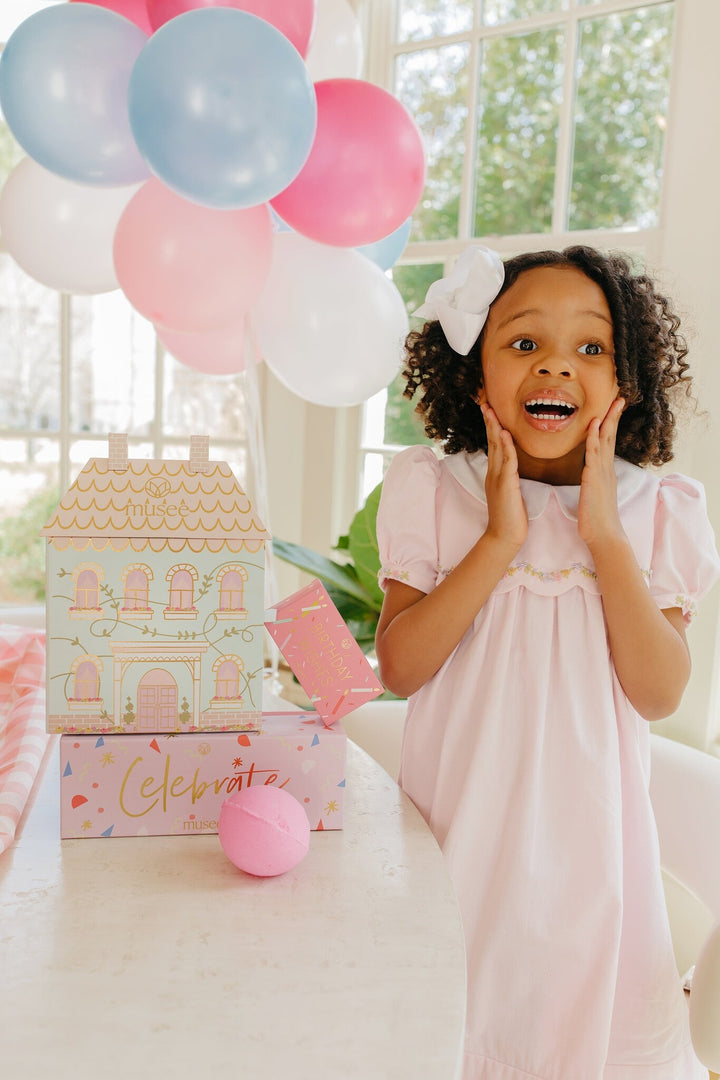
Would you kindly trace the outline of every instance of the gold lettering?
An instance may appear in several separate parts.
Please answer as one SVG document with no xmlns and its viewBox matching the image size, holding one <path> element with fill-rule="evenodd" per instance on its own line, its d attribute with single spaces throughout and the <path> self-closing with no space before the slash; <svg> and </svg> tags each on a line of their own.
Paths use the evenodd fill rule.
<svg viewBox="0 0 720 1080">
<path fill-rule="evenodd" d="M 254 780 L 265 785 L 276 784 L 280 775 L 273 769 L 257 770 L 254 762 L 250 763 L 248 769 L 233 776 L 218 777 L 207 781 L 199 781 L 199 767 L 189 781 L 182 773 L 171 776 L 171 755 L 166 753 L 162 778 L 158 780 L 152 772 L 142 778 L 137 771 L 145 759 L 141 756 L 136 757 L 129 766 L 122 781 L 119 796 L 120 809 L 127 817 L 138 818 L 150 813 L 162 801 L 162 812 L 168 811 L 168 799 L 178 799 L 190 794 L 193 806 L 211 790 L 218 796 L 224 793 L 228 795 L 235 791 L 251 786 Z M 135 802 L 133 795 L 140 800 L 140 809 L 130 809 Z M 284 787 L 290 780 L 289 776 L 280 786 Z"/>
<path fill-rule="evenodd" d="M 119 799 L 120 807 L 123 813 L 130 817 L 138 817 L 143 816 L 154 808 L 160 800 L 157 798 L 142 810 L 138 813 L 133 813 L 127 806 L 125 802 L 125 794 L 126 786 L 135 767 L 144 760 L 141 756 L 135 759 L 130 765 L 123 779 L 120 790 Z M 140 793 L 143 798 L 150 798 L 160 790 L 160 787 L 156 791 L 148 792 L 145 789 L 154 782 L 154 777 L 147 777 L 142 782 L 140 786 Z"/>
</svg>

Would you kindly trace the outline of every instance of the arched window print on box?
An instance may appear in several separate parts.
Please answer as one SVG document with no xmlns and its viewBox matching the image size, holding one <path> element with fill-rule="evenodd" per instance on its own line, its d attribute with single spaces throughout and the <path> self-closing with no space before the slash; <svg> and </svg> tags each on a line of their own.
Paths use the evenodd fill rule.
<svg viewBox="0 0 720 1080">
<path fill-rule="evenodd" d="M 77 656 L 71 665 L 67 680 L 67 697 L 69 708 L 76 717 L 80 714 L 87 716 L 96 714 L 100 699 L 99 695 L 100 679 L 103 666 L 102 660 L 98 656 L 84 653 L 82 656 Z"/>
<path fill-rule="evenodd" d="M 100 601 L 100 585 L 103 575 L 101 567 L 84 563 L 77 567 L 73 575 L 73 603 L 70 607 L 68 613 L 70 617 L 79 618 L 93 617 L 101 612 Z"/>
<path fill-rule="evenodd" d="M 129 459 L 126 436 L 112 435 L 108 458 L 91 458 L 65 494 L 43 531 L 47 539 L 48 592 L 47 601 L 48 729 L 54 732 L 161 732 L 259 729 L 262 707 L 265 547 L 269 536 L 227 462 L 210 460 L 208 437 L 192 437 L 188 460 Z M 69 634 L 68 619 L 75 620 Z"/>
<path fill-rule="evenodd" d="M 217 617 L 221 619 L 240 618 L 244 619 L 247 615 L 247 611 L 244 605 L 245 584 L 247 580 L 247 571 L 245 567 L 238 563 L 229 565 L 221 570 L 217 575 L 218 589 L 218 606 L 216 611 Z"/>
<path fill-rule="evenodd" d="M 194 566 L 185 564 L 172 567 L 166 575 L 166 579 L 169 583 L 169 601 L 164 613 L 166 618 L 193 619 L 197 617 L 198 612 L 194 604 L 194 589 L 198 574 Z"/>
<path fill-rule="evenodd" d="M 146 564 L 135 564 L 126 567 L 121 576 L 123 591 L 123 598 L 121 613 L 123 617 L 138 618 L 149 618 L 153 614 L 149 602 L 150 582 L 153 577 L 152 569 Z"/>
</svg>

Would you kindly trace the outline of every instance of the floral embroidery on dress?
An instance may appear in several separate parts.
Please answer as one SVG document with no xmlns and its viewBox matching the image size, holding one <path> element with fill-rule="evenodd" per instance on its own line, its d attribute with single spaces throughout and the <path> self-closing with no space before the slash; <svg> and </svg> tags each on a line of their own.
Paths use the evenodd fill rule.
<svg viewBox="0 0 720 1080">
<path fill-rule="evenodd" d="M 573 563 L 569 567 L 550 571 L 543 571 L 526 562 L 512 563 L 504 573 L 503 578 L 510 578 L 519 571 L 534 577 L 545 583 L 559 582 L 568 578 L 575 572 L 594 580 L 598 580 L 595 572 L 581 563 Z"/>
<path fill-rule="evenodd" d="M 565 568 L 547 571 L 541 570 L 526 562 L 518 562 L 510 565 L 504 573 L 503 578 L 509 578 L 520 572 L 536 578 L 544 583 L 551 583 L 566 580 L 573 574 L 579 574 L 597 582 L 597 576 L 596 572 L 583 564 L 576 562 Z M 650 571 L 642 570 L 643 577 L 649 581 Z"/>
<path fill-rule="evenodd" d="M 378 573 L 378 580 L 381 581 L 386 578 L 396 580 L 403 582 L 409 582 L 409 571 L 391 566 L 381 568 Z"/>
<path fill-rule="evenodd" d="M 680 607 L 683 616 L 688 622 L 696 616 L 697 612 L 697 604 L 689 597 L 682 594 L 677 594 L 675 598 L 676 607 Z"/>
</svg>

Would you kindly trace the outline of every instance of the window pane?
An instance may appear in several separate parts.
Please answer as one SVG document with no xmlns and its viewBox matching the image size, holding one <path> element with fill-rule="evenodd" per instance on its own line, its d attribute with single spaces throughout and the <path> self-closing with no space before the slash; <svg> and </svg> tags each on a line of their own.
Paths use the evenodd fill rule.
<svg viewBox="0 0 720 1080">
<path fill-rule="evenodd" d="M 487 25 L 495 25 L 513 20 L 527 18 L 537 15 L 565 9 L 568 7 L 568 0 L 486 0 L 483 4 L 483 22 Z"/>
<path fill-rule="evenodd" d="M 474 0 L 455 0 L 451 5 L 445 0 L 398 0 L 398 40 L 402 42 L 420 40 L 467 31 L 472 27 Z"/>
<path fill-rule="evenodd" d="M 484 44 L 478 101 L 474 232 L 476 236 L 550 231 L 552 221 L 555 166 L 560 104 L 562 93 L 564 32 L 552 28 L 527 34 L 503 37 L 488 41 Z"/>
<path fill-rule="evenodd" d="M 427 163 L 426 186 L 421 200 L 413 215 L 411 240 L 443 239 L 457 235 L 467 112 L 468 81 L 467 66 L 469 46 L 453 45 L 438 49 L 415 52 L 399 57 L 396 66 L 396 95 L 407 107 L 422 133 Z"/>
<path fill-rule="evenodd" d="M 395 265 L 392 270 L 392 278 L 404 301 L 409 315 L 424 303 L 427 291 L 430 285 L 444 275 L 445 270 L 443 262 L 434 262 L 434 263 L 411 265 Z M 416 325 L 420 325 L 419 321 Z"/>
<path fill-rule="evenodd" d="M 663 146 L 667 112 L 672 33 L 673 5 L 669 3 L 586 20 L 581 23 L 571 196 L 568 221 L 571 229 L 635 227 L 650 227 L 657 224 L 661 182 Z"/>
<path fill-rule="evenodd" d="M 86 431 L 101 434 L 118 431 L 136 435 L 148 435 L 151 429 L 155 404 L 155 334 L 152 325 L 135 311 L 121 292 L 117 291 L 93 297 L 74 296 L 72 300 L 71 427 L 76 431 Z"/>
<path fill-rule="evenodd" d="M 0 604 L 34 604 L 43 600 L 45 592 L 45 541 L 39 531 L 49 518 L 59 498 L 58 464 L 58 445 L 54 440 L 29 438 L 22 439 L 0 439 L 0 482 L 2 493 L 0 508 Z"/>
<path fill-rule="evenodd" d="M 411 401 L 404 396 L 405 378 L 400 373 L 387 389 L 387 398 L 385 410 L 384 444 L 412 445 L 426 441 L 422 420 L 414 412 L 417 402 L 416 397 Z M 443 264 L 430 264 L 395 266 L 392 273 L 393 279 L 405 302 L 407 309 L 410 314 L 423 303 L 429 285 L 444 274 Z M 423 323 L 415 319 L 414 326 L 419 327 Z"/>
<path fill-rule="evenodd" d="M 228 376 L 209 376 L 181 364 L 167 353 L 164 360 L 164 380 L 163 427 L 166 435 L 189 439 L 191 434 L 211 433 L 213 440 L 225 438 L 244 440 L 246 433 L 244 383 L 244 375 L 240 374 Z"/>
<path fill-rule="evenodd" d="M 8 255 L 0 256 L 0 429 L 34 429 L 57 430 L 59 425 L 60 394 L 59 333 L 59 297 L 57 293 L 38 283 L 25 274 Z"/>
<path fill-rule="evenodd" d="M 373 489 L 383 480 L 387 464 L 384 455 L 376 453 L 370 453 L 365 455 L 363 463 L 363 473 L 361 479 L 360 499 L 364 501 Z"/>
</svg>

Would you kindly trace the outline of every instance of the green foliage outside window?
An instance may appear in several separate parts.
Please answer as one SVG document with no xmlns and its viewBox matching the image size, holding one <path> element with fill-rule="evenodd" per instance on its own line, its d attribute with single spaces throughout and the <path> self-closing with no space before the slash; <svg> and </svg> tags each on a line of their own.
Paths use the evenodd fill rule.
<svg viewBox="0 0 720 1080">
<path fill-rule="evenodd" d="M 616 228 L 627 226 L 649 227 L 657 224 L 665 124 L 667 114 L 673 3 L 583 21 L 580 40 L 578 90 L 575 111 L 575 133 L 569 223 L 571 229 Z"/>
<path fill-rule="evenodd" d="M 56 488 L 47 487 L 32 495 L 22 510 L 0 522 L 0 562 L 2 569 L 0 588 L 0 603 L 28 603 L 44 601 L 46 589 L 45 566 L 46 539 L 40 533 L 41 528 L 45 525 L 56 507 L 60 496 Z"/>
<path fill-rule="evenodd" d="M 551 29 L 518 36 L 501 37 L 487 41 L 483 47 L 476 137 L 474 234 L 485 236 L 549 231 L 551 227 L 559 119 L 563 74 L 564 33 Z"/>
<path fill-rule="evenodd" d="M 417 402 L 404 398 L 405 379 L 399 374 L 388 388 L 388 394 L 385 415 L 384 442 L 391 445 L 413 445 L 423 442 L 425 438 L 422 421 L 414 412 Z M 414 265 L 396 266 L 393 271 L 393 279 L 405 302 L 409 315 L 423 303 L 429 285 L 444 273 L 442 264 L 433 263 Z M 411 320 L 411 326 L 420 324 L 419 320 Z"/>
<path fill-rule="evenodd" d="M 470 91 L 470 44 L 460 41 L 400 53 L 396 63 L 395 91 L 417 121 L 425 143 L 428 163 L 426 189 L 413 218 L 412 241 L 446 240 L 462 234 L 460 217 L 463 170 L 472 164 L 472 233 L 477 236 L 508 235 L 566 229 L 649 227 L 657 223 L 665 123 L 667 112 L 674 3 L 668 2 L 593 17 L 592 4 L 578 24 L 573 112 L 572 152 L 566 165 L 557 161 L 560 110 L 566 85 L 566 29 L 563 23 L 513 35 L 511 19 L 563 8 L 553 0 L 494 0 L 484 6 L 486 25 L 508 24 L 507 33 L 481 39 L 476 114 L 471 121 L 476 140 L 473 162 L 465 162 Z M 405 39 L 420 40 L 426 36 L 417 27 L 443 33 L 442 4 L 437 0 L 409 3 L 404 5 L 418 15 Z M 565 221 L 552 223 L 558 165 L 569 170 L 569 197 Z"/>
</svg>

